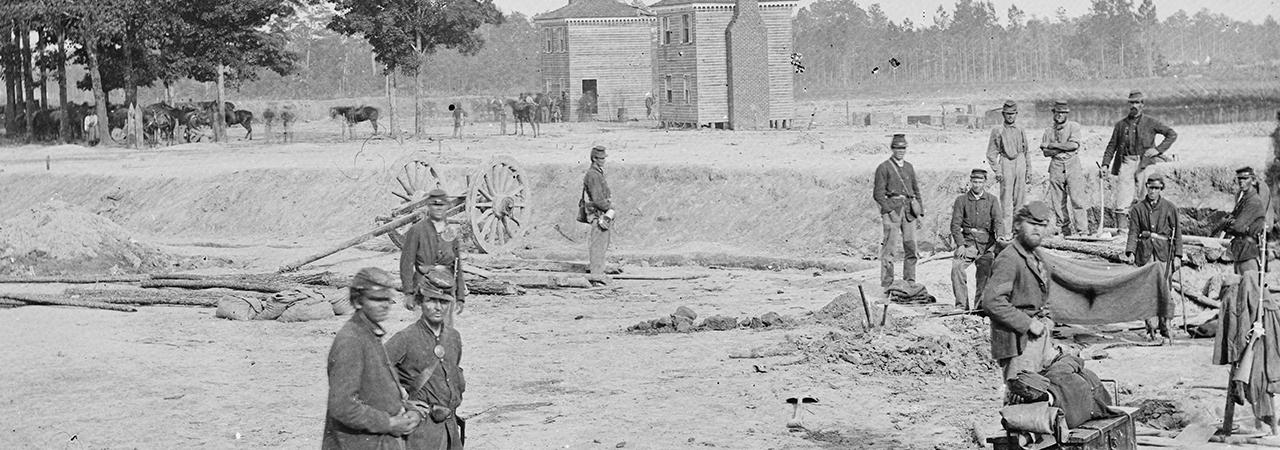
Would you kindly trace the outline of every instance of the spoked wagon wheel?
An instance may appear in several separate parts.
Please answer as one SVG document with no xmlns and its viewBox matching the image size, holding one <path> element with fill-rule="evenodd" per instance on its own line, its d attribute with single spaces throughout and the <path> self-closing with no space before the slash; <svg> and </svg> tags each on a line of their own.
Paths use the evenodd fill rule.
<svg viewBox="0 0 1280 450">
<path fill-rule="evenodd" d="M 511 158 L 499 157 L 486 166 L 479 167 L 470 178 L 465 200 L 465 212 L 475 244 L 482 252 L 491 254 L 509 251 L 524 234 L 524 227 L 528 224 L 530 195 L 523 174 Z"/>
<path fill-rule="evenodd" d="M 401 204 L 412 202 L 425 198 L 428 192 L 441 186 L 442 178 L 439 171 L 429 162 L 416 159 L 405 164 L 397 174 L 396 180 L 397 184 L 393 187 L 391 192 Z M 396 230 L 390 230 L 387 234 L 390 239 L 397 247 L 401 247 L 403 243 L 403 234 Z M 390 221 L 380 217 L 377 222 L 384 223 Z M 412 211 L 407 211 L 403 213 L 412 213 Z"/>
</svg>

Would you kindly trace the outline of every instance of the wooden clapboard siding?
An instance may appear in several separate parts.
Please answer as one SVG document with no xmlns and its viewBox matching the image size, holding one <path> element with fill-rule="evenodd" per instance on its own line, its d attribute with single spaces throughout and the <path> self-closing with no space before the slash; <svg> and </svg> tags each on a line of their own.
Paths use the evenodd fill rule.
<svg viewBox="0 0 1280 450">
<path fill-rule="evenodd" d="M 795 114 L 794 93 L 794 70 L 790 62 L 790 56 L 793 51 L 793 29 L 791 13 L 792 4 L 786 3 L 761 4 L 761 11 L 766 29 L 768 42 L 768 63 L 770 94 L 769 109 L 769 120 L 792 120 Z"/>
<path fill-rule="evenodd" d="M 571 117 L 577 117 L 578 101 L 582 94 L 582 79 L 597 79 L 598 102 L 597 107 L 597 119 L 615 119 L 618 108 L 626 108 L 625 119 L 644 118 L 644 95 L 652 89 L 652 17 L 619 19 L 569 19 L 569 79 L 571 103 Z"/>
<path fill-rule="evenodd" d="M 566 26 L 565 20 L 556 20 L 537 22 L 537 37 L 539 44 L 539 68 L 542 81 L 538 88 L 542 90 L 547 90 L 549 85 L 560 85 L 570 78 L 570 54 L 566 51 L 547 51 L 545 29 L 558 29 Z M 559 92 L 547 92 L 549 94 L 558 96 Z"/>
<path fill-rule="evenodd" d="M 703 94 L 698 83 L 697 64 L 699 36 L 697 34 L 696 16 L 691 8 L 680 8 L 659 16 L 655 23 L 656 37 L 655 41 L 658 64 L 655 88 L 659 103 L 659 117 L 660 121 L 691 124 L 699 124 L 699 108 L 698 103 Z M 679 29 L 675 24 L 680 23 L 684 14 L 690 14 L 691 27 L 694 31 L 691 35 L 693 42 L 689 43 L 680 42 L 683 38 L 678 35 L 670 44 L 662 45 L 661 17 L 669 17 L 674 29 Z M 667 76 L 671 76 L 673 92 L 672 102 L 667 101 L 665 80 Z M 682 88 L 687 86 L 689 92 L 689 100 L 685 100 Z"/>
<path fill-rule="evenodd" d="M 703 95 L 699 97 L 698 112 L 699 124 L 722 122 L 728 122 L 728 101 L 727 50 L 726 31 L 733 15 L 733 5 L 709 5 L 698 8 L 696 18 L 697 42 L 699 50 L 697 64 L 698 86 Z"/>
</svg>

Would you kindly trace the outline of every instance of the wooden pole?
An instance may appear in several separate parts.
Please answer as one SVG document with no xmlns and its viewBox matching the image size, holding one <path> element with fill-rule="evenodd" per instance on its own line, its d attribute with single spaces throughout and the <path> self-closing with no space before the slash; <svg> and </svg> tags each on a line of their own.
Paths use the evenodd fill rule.
<svg viewBox="0 0 1280 450">
<path fill-rule="evenodd" d="M 374 229 L 366 233 L 333 246 L 325 250 L 281 267 L 276 273 L 292 272 L 307 264 L 318 260 L 340 251 L 354 246 L 407 224 L 414 222 L 417 218 L 417 214 L 413 213 L 397 219 Z"/>
<path fill-rule="evenodd" d="M 225 118 L 225 90 L 224 92 L 226 66 L 221 64 L 218 66 L 217 83 L 217 95 L 215 112 L 217 117 L 213 118 L 212 123 L 215 134 L 215 141 L 220 142 L 225 142 L 226 138 L 225 127 L 226 129 Z"/>
<path fill-rule="evenodd" d="M 866 299 L 864 291 L 860 283 L 858 287 L 859 294 L 866 318 L 868 329 L 874 327 L 874 323 L 871 316 L 869 304 L 868 300 Z"/>
<path fill-rule="evenodd" d="M 0 298 L 22 301 L 28 304 L 50 305 L 57 306 L 70 306 L 119 311 L 124 312 L 136 312 L 136 308 L 128 306 L 98 302 L 76 300 L 66 299 L 54 296 L 46 295 L 22 294 L 0 293 Z"/>
</svg>

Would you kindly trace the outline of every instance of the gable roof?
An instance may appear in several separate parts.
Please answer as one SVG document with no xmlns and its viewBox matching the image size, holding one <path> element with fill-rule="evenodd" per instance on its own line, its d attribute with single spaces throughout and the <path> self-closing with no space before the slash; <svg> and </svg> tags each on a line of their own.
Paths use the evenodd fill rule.
<svg viewBox="0 0 1280 450">
<path fill-rule="evenodd" d="M 644 15 L 640 8 L 622 3 L 616 0 L 569 0 L 568 5 L 552 11 L 534 16 L 534 21 L 543 20 L 569 19 L 582 18 L 619 18 L 640 17 Z"/>
<path fill-rule="evenodd" d="M 662 0 L 649 6 L 650 8 L 683 5 L 688 4 L 737 4 L 736 0 Z M 758 0 L 758 3 L 769 3 L 794 2 L 797 0 Z"/>
</svg>

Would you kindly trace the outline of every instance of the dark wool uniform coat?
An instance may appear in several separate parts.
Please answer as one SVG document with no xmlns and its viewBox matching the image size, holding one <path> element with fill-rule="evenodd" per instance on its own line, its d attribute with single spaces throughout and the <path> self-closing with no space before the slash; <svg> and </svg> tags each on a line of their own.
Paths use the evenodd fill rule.
<svg viewBox="0 0 1280 450">
<path fill-rule="evenodd" d="M 604 175 L 603 170 L 593 164 L 587 171 L 584 176 L 583 187 L 585 194 L 587 213 L 590 216 L 598 214 L 603 214 L 612 208 L 611 201 L 611 192 Z"/>
<path fill-rule="evenodd" d="M 1125 156 L 1142 156 L 1147 149 L 1155 148 L 1161 154 L 1165 153 L 1177 139 L 1177 134 L 1174 130 L 1155 119 L 1144 114 L 1135 119 L 1127 117 L 1119 121 L 1114 125 L 1112 134 L 1105 150 L 1102 162 L 1110 167 L 1112 175 L 1119 175 L 1121 163 Z M 1164 137 L 1160 144 L 1156 145 L 1154 141 L 1157 134 Z"/>
<path fill-rule="evenodd" d="M 1170 262 L 1172 256 L 1182 256 L 1181 230 L 1178 224 L 1178 216 L 1177 207 L 1162 197 L 1154 206 L 1145 198 L 1134 203 L 1130 209 L 1129 220 L 1129 232 L 1125 251 L 1134 253 L 1136 266 L 1142 266 L 1154 260 Z M 1144 232 L 1155 233 L 1161 237 L 1150 236 L 1143 238 Z M 1170 238 L 1174 247 L 1170 249 Z"/>
<path fill-rule="evenodd" d="M 997 360 L 1015 357 L 1022 354 L 1028 340 L 1027 332 L 1033 320 L 1032 316 L 1042 311 L 1047 305 L 1049 273 L 1038 250 L 1028 251 L 1016 240 L 999 253 L 993 265 L 992 274 L 981 297 L 982 307 L 991 320 L 992 332 L 992 357 Z"/>
<path fill-rule="evenodd" d="M 443 265 L 452 271 L 457 261 L 459 250 L 458 238 L 450 241 L 443 240 L 429 219 L 423 219 L 414 224 L 405 236 L 400 261 L 400 273 L 403 290 L 412 294 L 417 292 L 417 288 L 425 281 L 425 272 L 435 265 Z M 457 301 L 465 301 L 466 290 L 464 286 L 463 271 L 457 270 L 455 274 L 455 292 L 451 292 Z"/>
<path fill-rule="evenodd" d="M 447 407 L 455 412 L 462 400 L 462 395 L 465 390 L 465 379 L 460 365 L 462 346 L 460 335 L 453 327 L 443 326 L 438 344 L 445 350 L 442 364 L 433 351 L 438 342 L 423 318 L 419 320 L 393 336 L 386 344 L 388 356 L 394 366 L 399 382 L 408 393 L 409 400 Z M 407 450 L 462 450 L 459 427 L 454 417 L 450 417 L 438 424 L 428 417 L 408 436 Z M 434 370 L 421 389 L 417 388 L 422 373 L 433 366 Z"/>
<path fill-rule="evenodd" d="M 897 167 L 891 158 L 878 165 L 874 173 L 873 198 L 880 207 L 880 214 L 885 214 L 902 209 L 910 204 L 910 200 L 920 198 L 918 182 L 913 166 L 909 162 L 903 161 L 902 167 Z M 923 214 L 923 211 L 910 211 L 909 216 L 913 218 Z"/>
<path fill-rule="evenodd" d="M 1238 200 L 1231 214 L 1229 221 L 1224 224 L 1226 235 L 1232 239 L 1227 252 L 1233 261 L 1244 261 L 1261 256 L 1257 238 L 1261 234 L 1265 221 L 1265 208 L 1262 198 L 1252 189 L 1247 189 L 1244 196 Z"/>
<path fill-rule="evenodd" d="M 381 329 L 358 310 L 336 335 L 328 356 L 327 368 L 329 385 L 322 449 L 330 450 L 345 449 L 402 449 L 402 438 L 390 434 L 390 417 L 398 414 L 405 408 L 402 395 L 379 335 Z"/>
</svg>

